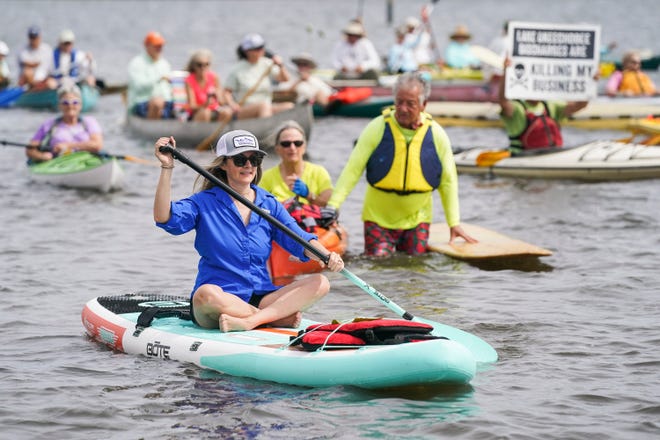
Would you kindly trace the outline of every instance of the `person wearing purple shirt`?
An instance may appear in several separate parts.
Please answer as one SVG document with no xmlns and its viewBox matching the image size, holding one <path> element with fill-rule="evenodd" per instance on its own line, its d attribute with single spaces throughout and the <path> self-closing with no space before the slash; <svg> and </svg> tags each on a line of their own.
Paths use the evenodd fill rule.
<svg viewBox="0 0 660 440">
<path fill-rule="evenodd" d="M 33 163 L 46 161 L 63 154 L 76 151 L 88 151 L 94 153 L 99 153 L 103 146 L 102 130 L 96 119 L 90 116 L 81 117 L 82 102 L 81 91 L 76 85 L 71 84 L 59 88 L 57 94 L 61 115 L 50 119 L 43 123 L 32 138 L 26 151 L 29 161 Z"/>
<path fill-rule="evenodd" d="M 191 294 L 191 314 L 194 322 L 204 328 L 219 329 L 223 332 L 249 330 L 264 324 L 287 327 L 299 327 L 302 317 L 301 312 L 323 297 L 331 289 L 326 275 L 316 273 L 283 286 L 273 285 L 268 272 L 267 263 L 274 241 L 300 260 L 319 259 L 296 241 L 211 181 L 205 178 L 198 182 L 198 191 L 186 198 L 176 201 L 171 201 L 171 179 L 174 163 L 173 154 L 160 152 L 160 148 L 167 145 L 177 146 L 173 137 L 160 137 L 155 144 L 155 154 L 161 163 L 161 170 L 154 201 L 154 219 L 157 226 L 176 236 L 195 230 L 195 247 L 200 256 L 197 278 Z M 262 174 L 261 164 L 264 155 L 255 136 L 244 130 L 233 130 L 222 136 L 216 146 L 216 158 L 207 169 L 212 174 L 250 202 L 275 218 L 323 254 L 329 256 L 327 267 L 336 273 L 345 267 L 339 254 L 329 251 L 318 241 L 315 235 L 304 232 L 272 194 L 257 186 Z"/>
</svg>

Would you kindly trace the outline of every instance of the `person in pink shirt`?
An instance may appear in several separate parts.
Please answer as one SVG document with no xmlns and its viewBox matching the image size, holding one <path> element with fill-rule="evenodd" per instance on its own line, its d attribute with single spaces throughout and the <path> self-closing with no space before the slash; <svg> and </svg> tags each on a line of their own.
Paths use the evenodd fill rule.
<svg viewBox="0 0 660 440">
<path fill-rule="evenodd" d="M 185 79 L 188 109 L 190 115 L 190 119 L 194 121 L 229 121 L 233 114 L 231 107 L 226 103 L 226 99 L 217 74 L 211 70 L 211 52 L 206 49 L 201 49 L 194 52 L 189 61 L 187 69 L 190 73 Z"/>
</svg>

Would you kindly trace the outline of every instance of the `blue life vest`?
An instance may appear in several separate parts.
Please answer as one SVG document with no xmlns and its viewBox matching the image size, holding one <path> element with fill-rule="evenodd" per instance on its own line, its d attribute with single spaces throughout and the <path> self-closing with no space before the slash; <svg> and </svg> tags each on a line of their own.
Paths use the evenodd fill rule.
<svg viewBox="0 0 660 440">
<path fill-rule="evenodd" d="M 74 48 L 70 54 L 70 65 L 69 72 L 65 73 L 60 71 L 60 58 L 61 52 L 58 46 L 53 52 L 54 56 L 54 73 L 50 75 L 56 79 L 60 79 L 64 76 L 69 76 L 73 78 L 78 78 L 80 72 L 78 67 L 75 62 L 78 53 Z"/>
</svg>

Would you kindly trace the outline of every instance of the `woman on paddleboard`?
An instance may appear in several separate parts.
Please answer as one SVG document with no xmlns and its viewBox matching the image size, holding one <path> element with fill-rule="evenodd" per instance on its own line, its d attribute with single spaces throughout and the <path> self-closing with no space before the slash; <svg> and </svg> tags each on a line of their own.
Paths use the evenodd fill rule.
<svg viewBox="0 0 660 440">
<path fill-rule="evenodd" d="M 176 145 L 173 137 L 160 137 L 155 144 L 155 153 L 161 164 L 161 173 L 154 200 L 154 218 L 157 225 L 173 235 L 179 235 L 192 230 L 196 231 L 195 247 L 200 255 L 197 278 L 191 295 L 191 314 L 195 323 L 205 328 L 218 328 L 223 332 L 247 330 L 266 324 L 296 328 L 301 322 L 301 312 L 323 297 L 330 290 L 329 280 L 322 274 L 314 274 L 283 287 L 274 286 L 270 278 L 266 264 L 274 241 L 302 261 L 317 258 L 266 219 L 254 213 L 245 205 L 211 182 L 205 179 L 198 180 L 199 191 L 189 197 L 171 202 L 171 179 L 174 163 L 172 154 L 160 152 L 160 148 L 169 144 Z M 317 237 L 302 230 L 279 202 L 269 193 L 257 186 L 262 174 L 261 164 L 264 154 L 255 136 L 245 130 L 234 130 L 223 135 L 216 145 L 216 158 L 207 170 L 229 186 L 237 193 L 271 215 L 329 257 L 327 267 L 334 272 L 342 271 L 344 265 L 340 255 L 329 251 L 318 242 Z"/>
</svg>

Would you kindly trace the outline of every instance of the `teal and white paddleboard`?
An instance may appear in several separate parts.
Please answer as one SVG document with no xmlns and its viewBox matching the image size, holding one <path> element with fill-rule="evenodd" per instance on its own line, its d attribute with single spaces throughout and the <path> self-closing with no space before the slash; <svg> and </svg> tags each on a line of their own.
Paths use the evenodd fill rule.
<svg viewBox="0 0 660 440">
<path fill-rule="evenodd" d="M 480 363 L 491 363 L 497 361 L 497 354 L 491 346 L 476 336 L 452 327 L 424 320 L 434 326 L 433 334 L 449 338 L 391 345 L 370 345 L 361 347 L 307 351 L 291 344 L 291 337 L 315 322 L 304 320 L 297 329 L 264 327 L 248 331 L 224 333 L 217 330 L 206 330 L 176 316 L 155 318 L 149 326 L 137 326 L 140 313 L 154 306 L 173 310 L 188 310 L 189 298 L 158 295 L 131 295 L 100 297 L 90 300 L 83 308 L 82 321 L 86 331 L 91 337 L 119 351 L 166 360 L 177 360 L 231 375 L 300 386 L 319 387 L 346 385 L 372 389 L 418 385 L 465 384 L 473 378 Z"/>
</svg>

